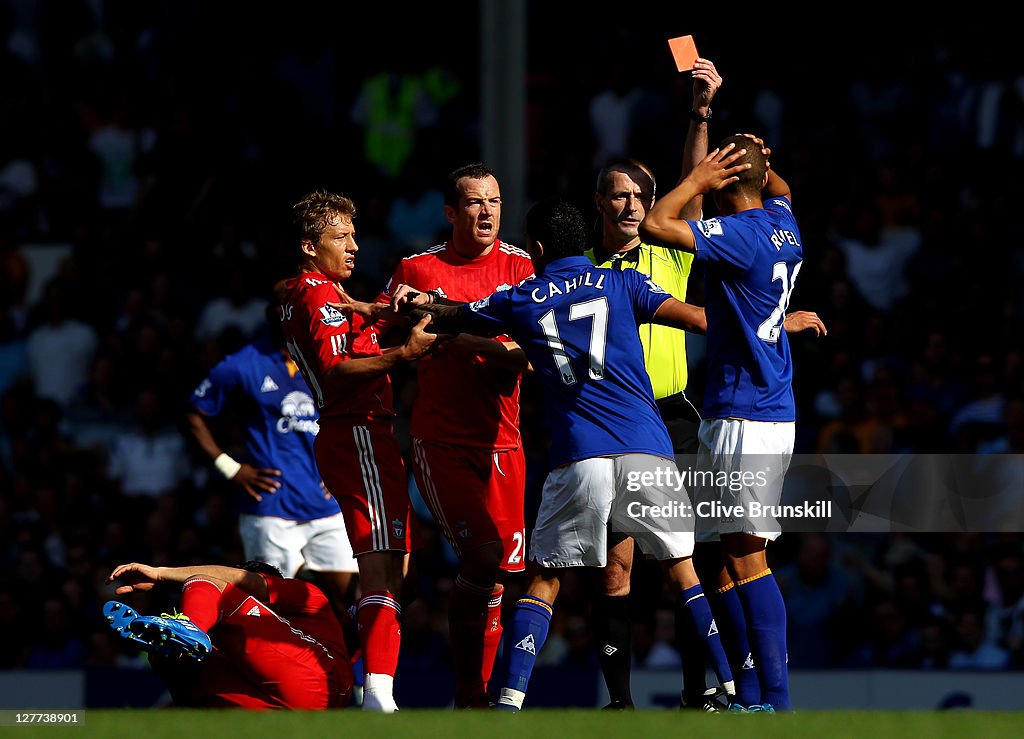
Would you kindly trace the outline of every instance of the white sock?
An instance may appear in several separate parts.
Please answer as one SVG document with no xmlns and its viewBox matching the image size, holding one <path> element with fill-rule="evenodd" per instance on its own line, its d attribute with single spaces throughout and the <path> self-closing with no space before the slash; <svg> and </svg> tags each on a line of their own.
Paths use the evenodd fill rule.
<svg viewBox="0 0 1024 739">
<path fill-rule="evenodd" d="M 520 691 L 509 688 L 502 688 L 500 694 L 498 705 L 512 706 L 517 710 L 521 710 L 525 697 L 525 693 Z"/>
<path fill-rule="evenodd" d="M 362 705 L 362 710 L 389 713 L 396 712 L 398 708 L 393 696 L 393 688 L 394 676 L 383 674 L 368 673 L 365 675 Z"/>
</svg>

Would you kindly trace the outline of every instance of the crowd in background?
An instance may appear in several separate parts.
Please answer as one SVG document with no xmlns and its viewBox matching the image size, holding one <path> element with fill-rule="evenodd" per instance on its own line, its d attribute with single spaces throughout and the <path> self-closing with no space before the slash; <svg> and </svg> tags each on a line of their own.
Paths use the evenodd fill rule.
<svg viewBox="0 0 1024 739">
<path fill-rule="evenodd" d="M 0 630 L 0 669 L 143 664 L 120 649 L 101 621 L 100 605 L 112 596 L 103 579 L 118 562 L 173 564 L 241 561 L 235 507 L 238 494 L 186 441 L 181 424 L 188 397 L 212 365 L 263 330 L 270 285 L 293 268 L 296 245 L 288 229 L 288 205 L 313 186 L 342 191 L 356 199 L 360 257 L 351 292 L 373 298 L 399 258 L 444 240 L 441 187 L 447 171 L 479 157 L 477 4 L 451 14 L 427 54 L 412 32 L 398 30 L 372 55 L 342 14 L 303 5 L 273 22 L 195 3 L 0 2 L 0 371 Z M 831 56 L 825 39 L 787 45 L 775 63 L 710 31 L 697 42 L 726 78 L 713 112 L 712 141 L 740 129 L 757 131 L 773 149 L 772 165 L 791 183 L 807 256 L 790 309 L 816 310 L 828 326 L 828 338 L 793 337 L 798 452 L 1024 454 L 1024 245 L 1014 224 L 1024 162 L 1024 75 L 977 35 L 917 28 L 908 36 L 882 31 L 869 57 Z M 769 552 L 789 607 L 789 667 L 1024 668 L 1024 533 L 926 534 L 785 534 Z M 641 31 L 609 27 L 568 51 L 559 43 L 560 11 L 529 4 L 529 199 L 561 194 L 592 214 L 593 178 L 605 157 L 629 153 L 651 165 L 663 191 L 676 181 L 690 98 L 688 78 L 675 72 L 663 46 L 667 23 Z M 445 606 L 457 562 L 420 505 L 424 535 L 403 615 L 403 664 L 429 667 L 447 660 Z M 640 667 L 679 667 L 673 611 L 654 571 L 635 571 L 635 656 Z M 593 583 L 581 572 L 565 580 L 541 664 L 597 665 L 587 619 Z M 522 424 L 535 502 L 546 453 L 535 389 L 524 381 Z M 406 422 L 415 376 L 395 374 L 400 441 L 408 449 Z M 701 397 L 701 342 L 691 340 L 691 399 Z M 502 236 L 515 242 L 520 224 L 503 223 Z M 700 302 L 699 274 L 694 276 L 690 300 Z"/>
</svg>

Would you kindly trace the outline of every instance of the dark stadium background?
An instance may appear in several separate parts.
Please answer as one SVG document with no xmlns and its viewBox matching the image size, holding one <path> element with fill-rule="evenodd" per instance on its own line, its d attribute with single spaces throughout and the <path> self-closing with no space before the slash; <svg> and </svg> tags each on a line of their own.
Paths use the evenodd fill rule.
<svg viewBox="0 0 1024 739">
<path fill-rule="evenodd" d="M 485 139 L 499 147 L 480 110 L 495 84 L 479 61 L 488 48 L 513 65 L 518 54 L 482 32 L 477 2 L 360 7 L 342 3 L 65 2 L 5 0 L 0 15 L 0 495 L 0 670 L 83 669 L 92 674 L 144 666 L 106 633 L 99 606 L 113 594 L 102 582 L 114 564 L 132 560 L 166 564 L 239 561 L 232 490 L 198 455 L 159 497 L 127 496 L 108 462 L 120 434 L 177 435 L 187 396 L 213 363 L 248 339 L 239 327 L 202 335 L 203 308 L 231 292 L 237 304 L 265 299 L 270 284 L 292 268 L 288 204 L 314 186 L 340 190 L 357 200 L 360 256 L 352 291 L 369 297 L 379 289 L 396 260 L 443 237 L 427 213 L 394 226 L 396 203 L 430 202 L 448 170 L 483 156 Z M 690 96 L 689 80 L 673 69 L 665 39 L 690 32 L 726 79 L 713 108 L 712 140 L 736 131 L 761 132 L 774 151 L 772 164 L 791 183 L 807 256 L 791 309 L 817 310 L 830 329 L 827 339 L 794 339 L 799 453 L 1024 453 L 1024 249 L 1016 219 L 1024 157 L 1024 67 L 1012 33 L 1001 24 L 906 21 L 858 8 L 828 19 L 652 7 L 602 11 L 586 4 L 527 2 L 525 6 L 525 145 L 520 189 L 505 187 L 504 239 L 522 244 L 518 215 L 536 198 L 559 194 L 592 213 L 595 141 L 587 106 L 618 72 L 639 97 L 628 151 L 652 165 L 663 190 L 675 182 Z M 790 607 L 790 668 L 1024 668 L 1024 538 L 1020 534 L 786 535 L 769 550 Z M 396 175 L 370 163 L 353 106 L 368 80 L 380 73 L 441 84 Z M 426 541 L 405 613 L 402 671 L 433 676 L 447 670 L 445 603 L 454 572 L 449 554 L 427 520 Z M 61 401 L 41 395 L 27 355 L 34 334 L 57 309 L 90 328 L 97 345 L 82 367 L 83 388 Z M 565 583 L 546 666 L 593 675 L 597 663 L 587 623 L 590 581 L 578 574 Z M 671 664 L 675 648 L 668 602 L 643 568 L 635 585 L 636 649 L 640 664 Z M 522 426 L 537 491 L 545 445 L 535 389 L 526 383 Z M 403 443 L 413 381 L 396 374 Z M 173 605 L 173 592 L 138 599 L 138 607 L 158 611 Z M 701 397 L 700 343 L 695 342 L 690 395 Z M 59 345 L 43 356 L 44 368 L 69 366 L 68 354 Z M 401 241 L 411 228 L 426 235 L 416 245 Z M 444 680 L 436 680 L 435 704 L 446 701 Z"/>
</svg>

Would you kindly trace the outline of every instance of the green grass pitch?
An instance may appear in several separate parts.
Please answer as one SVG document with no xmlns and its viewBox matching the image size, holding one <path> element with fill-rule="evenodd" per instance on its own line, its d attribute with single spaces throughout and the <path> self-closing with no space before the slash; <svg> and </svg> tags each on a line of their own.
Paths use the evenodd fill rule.
<svg viewBox="0 0 1024 739">
<path fill-rule="evenodd" d="M 610 713 L 597 710 L 532 709 L 517 715 L 489 711 L 409 710 L 390 716 L 345 710 L 322 713 L 306 712 L 259 712 L 167 709 L 86 710 L 84 725 L 76 727 L 23 726 L 1 731 L 13 737 L 64 736 L 80 739 L 156 739 L 164 737 L 179 739 L 216 739 L 270 737 L 274 739 L 397 739 L 404 737 L 499 739 L 571 739 L 677 737 L 740 739 L 744 737 L 794 739 L 805 737 L 857 737 L 861 739 L 913 739 L 917 737 L 1024 736 L 1024 712 L 988 712 L 974 711 L 926 712 L 808 711 L 785 715 L 756 715 L 682 713 L 669 710 L 648 710 L 625 713 Z"/>
</svg>

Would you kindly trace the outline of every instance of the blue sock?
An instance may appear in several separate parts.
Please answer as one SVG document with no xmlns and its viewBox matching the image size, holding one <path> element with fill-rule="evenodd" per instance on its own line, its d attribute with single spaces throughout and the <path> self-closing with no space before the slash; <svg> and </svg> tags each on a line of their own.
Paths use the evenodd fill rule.
<svg viewBox="0 0 1024 739">
<path fill-rule="evenodd" d="M 775 579 L 770 570 L 764 572 L 738 584 L 737 588 L 746 618 L 753 657 L 760 683 L 762 703 L 769 703 L 779 710 L 791 710 L 788 687 L 786 633 L 786 613 L 785 604 Z"/>
<path fill-rule="evenodd" d="M 698 636 L 703 645 L 707 659 L 723 687 L 730 695 L 735 692 L 731 670 L 720 640 L 719 632 L 706 597 L 703 592 L 702 588 L 699 584 L 684 590 L 681 597 L 682 613 L 686 621 L 687 628 Z"/>
<path fill-rule="evenodd" d="M 539 652 L 547 637 L 553 610 L 551 605 L 541 599 L 530 596 L 525 596 L 518 601 L 509 626 L 505 630 L 504 638 L 508 653 L 506 675 L 496 708 L 511 711 L 519 711 L 525 697 L 527 686 Z"/>
<path fill-rule="evenodd" d="M 720 637 L 730 663 L 737 689 L 736 701 L 745 707 L 762 703 L 760 685 L 751 652 L 743 606 L 737 588 L 734 584 L 729 584 L 726 588 L 715 591 L 710 597 L 710 603 L 720 631 Z"/>
</svg>

